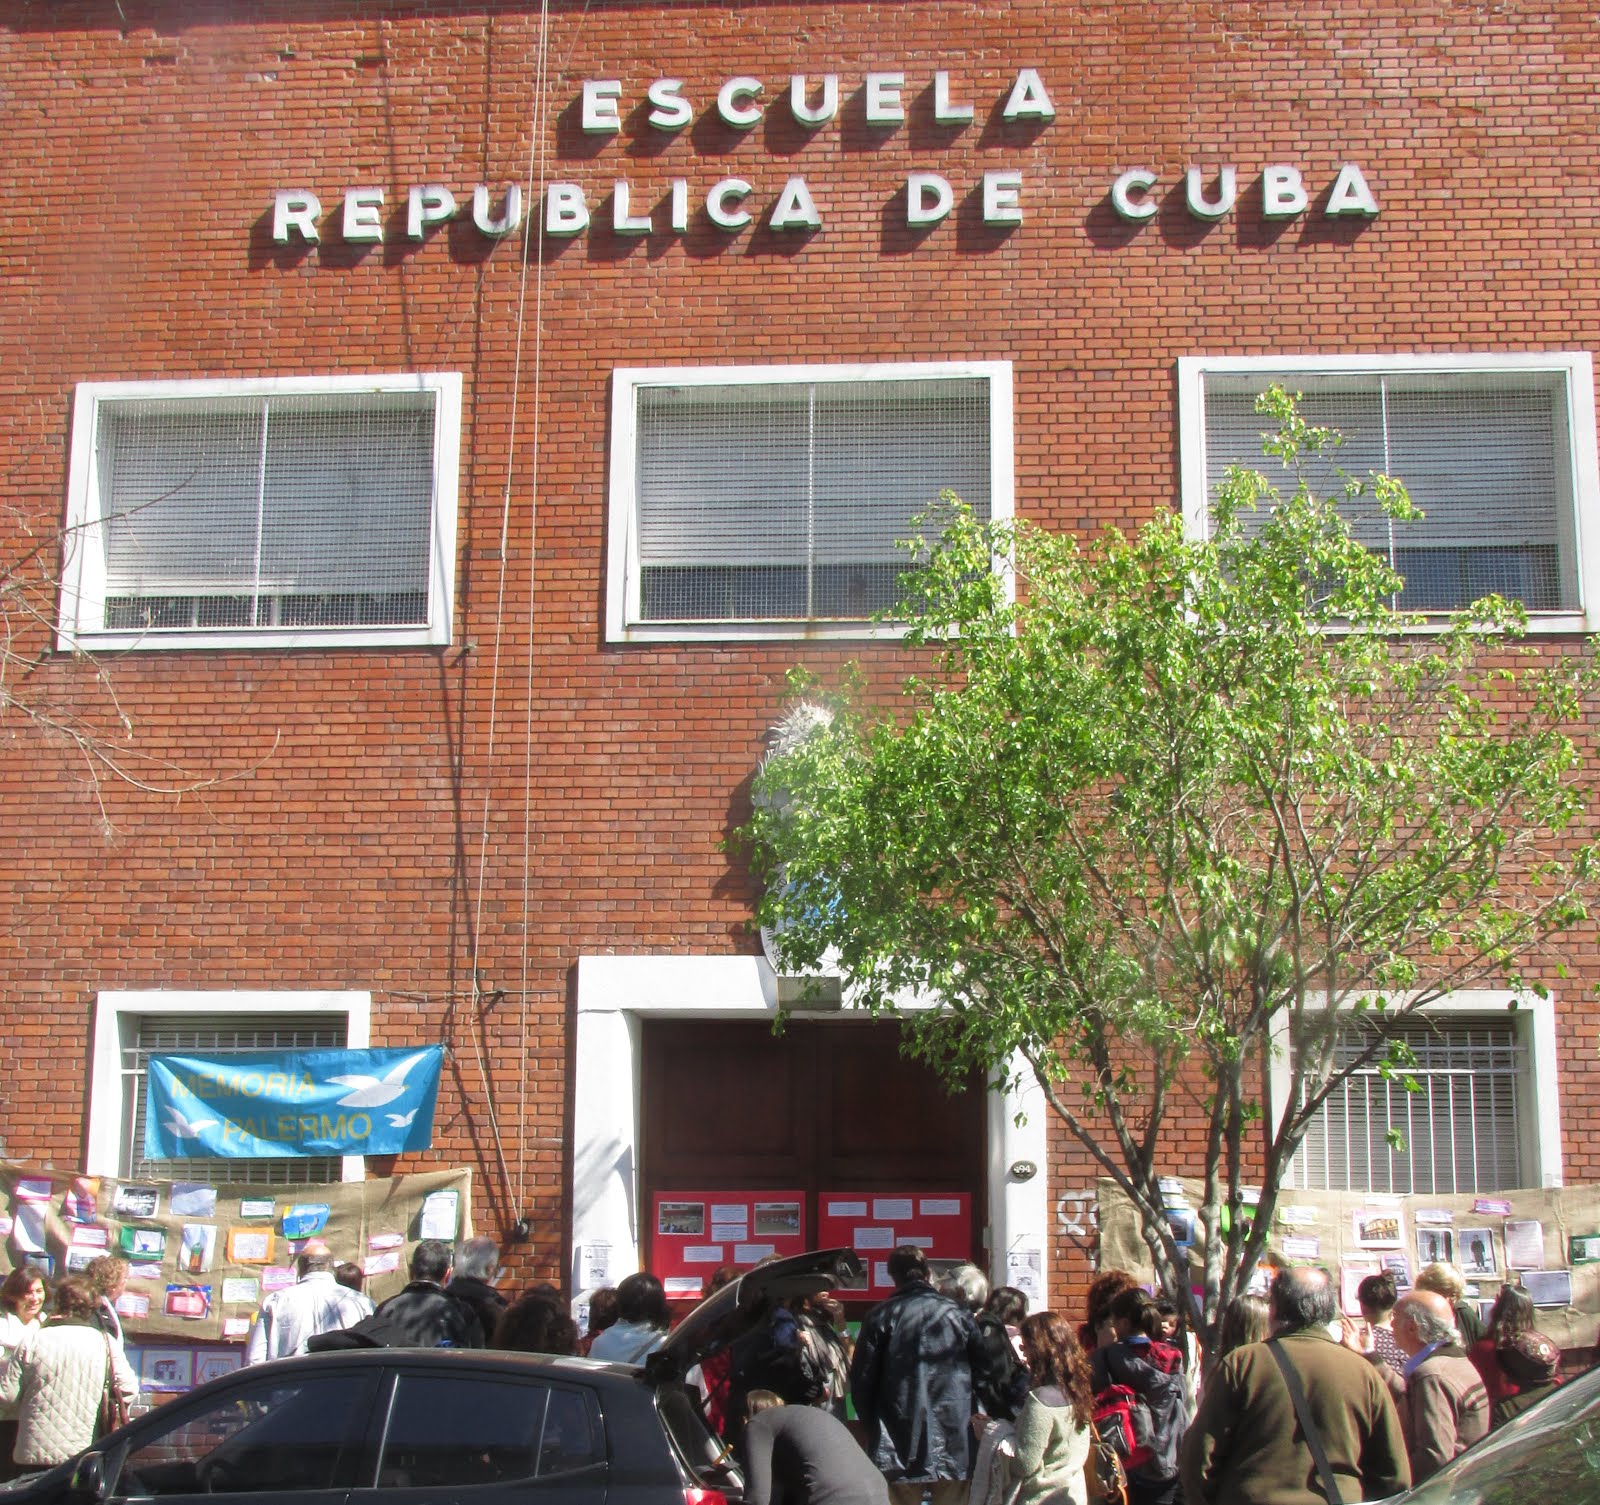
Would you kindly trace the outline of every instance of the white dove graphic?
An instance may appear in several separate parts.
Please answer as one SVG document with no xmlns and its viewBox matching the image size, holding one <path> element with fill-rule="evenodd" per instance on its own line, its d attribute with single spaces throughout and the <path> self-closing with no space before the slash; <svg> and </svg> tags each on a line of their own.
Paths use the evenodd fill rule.
<svg viewBox="0 0 1600 1505">
<path fill-rule="evenodd" d="M 178 1139 L 197 1139 L 203 1130 L 213 1126 L 218 1122 L 214 1119 L 187 1120 L 175 1105 L 167 1104 L 164 1109 L 166 1131 Z"/>
<path fill-rule="evenodd" d="M 410 1112 L 403 1114 L 390 1113 L 386 1115 L 388 1121 L 391 1126 L 398 1129 L 408 1127 L 414 1120 L 418 1110 L 414 1108 Z"/>
<path fill-rule="evenodd" d="M 353 1089 L 349 1094 L 337 1100 L 337 1106 L 369 1108 L 381 1106 L 401 1096 L 405 1090 L 404 1077 L 423 1058 L 421 1054 L 403 1060 L 381 1079 L 365 1074 L 336 1075 L 328 1078 L 329 1083 Z"/>
</svg>

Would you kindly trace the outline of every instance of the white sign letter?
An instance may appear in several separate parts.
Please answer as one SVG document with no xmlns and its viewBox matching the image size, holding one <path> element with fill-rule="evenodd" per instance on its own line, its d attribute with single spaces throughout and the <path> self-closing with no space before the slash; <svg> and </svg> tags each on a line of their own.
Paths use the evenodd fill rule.
<svg viewBox="0 0 1600 1505">
<path fill-rule="evenodd" d="M 1218 221 L 1233 209 L 1237 196 L 1237 176 L 1234 166 L 1223 166 L 1218 173 L 1219 197 L 1214 201 L 1207 201 L 1204 196 L 1203 169 L 1191 166 L 1186 172 L 1186 204 L 1191 214 L 1198 218 Z"/>
<path fill-rule="evenodd" d="M 473 220 L 477 229 L 486 236 L 500 237 L 515 231 L 520 225 L 523 209 L 521 185 L 512 183 L 505 186 L 505 212 L 498 220 L 490 217 L 490 192 L 487 185 L 479 185 L 474 189 L 473 204 Z"/>
<path fill-rule="evenodd" d="M 1342 165 L 1330 196 L 1325 216 L 1332 218 L 1348 215 L 1357 215 L 1369 218 L 1375 217 L 1380 213 L 1378 202 L 1369 187 L 1359 166 L 1353 163 L 1347 163 Z"/>
<path fill-rule="evenodd" d="M 818 228 L 822 224 L 811 195 L 803 177 L 796 176 L 788 179 L 770 218 L 770 227 L 775 230 Z"/>
<path fill-rule="evenodd" d="M 669 185 L 669 212 L 671 228 L 675 231 L 682 233 L 688 231 L 688 184 L 686 179 L 672 179 Z"/>
<path fill-rule="evenodd" d="M 865 118 L 869 125 L 895 124 L 904 120 L 904 113 L 899 94 L 905 83 L 904 73 L 869 73 L 865 76 Z"/>
<path fill-rule="evenodd" d="M 583 132 L 595 134 L 620 132 L 621 126 L 618 103 L 621 93 L 621 82 L 617 80 L 585 80 L 582 84 L 580 125 Z"/>
<path fill-rule="evenodd" d="M 634 215 L 630 213 L 630 189 L 626 180 L 617 180 L 614 184 L 612 227 L 617 234 L 646 234 L 652 230 L 652 222 L 650 215 Z"/>
<path fill-rule="evenodd" d="M 351 188 L 345 194 L 342 232 L 346 241 L 367 242 L 380 242 L 383 237 L 381 214 L 384 192 L 382 188 Z"/>
<path fill-rule="evenodd" d="M 412 186 L 408 195 L 407 237 L 413 240 L 422 240 L 427 227 L 447 221 L 455 216 L 457 208 L 456 200 L 449 189 L 440 185 Z"/>
<path fill-rule="evenodd" d="M 586 229 L 590 221 L 581 184 L 554 182 L 547 185 L 545 224 L 546 233 L 559 236 L 573 236 Z"/>
<path fill-rule="evenodd" d="M 1121 218 L 1135 222 L 1148 220 L 1158 212 L 1158 202 L 1148 199 L 1134 199 L 1134 192 L 1143 193 L 1154 187 L 1157 181 L 1156 174 L 1145 169 L 1132 169 L 1121 174 L 1113 184 L 1110 195 L 1114 209 Z"/>
<path fill-rule="evenodd" d="M 721 229 L 736 230 L 748 225 L 751 219 L 750 214 L 743 210 L 729 210 L 726 206 L 727 200 L 745 198 L 752 190 L 751 185 L 742 179 L 730 178 L 716 183 L 707 194 L 706 203 L 707 215 Z"/>
<path fill-rule="evenodd" d="M 817 107 L 811 108 L 807 102 L 807 78 L 803 75 L 792 75 L 790 83 L 790 111 L 797 122 L 807 126 L 818 126 L 832 119 L 837 114 L 839 101 L 839 76 L 835 74 L 823 75 L 821 100 Z"/>
<path fill-rule="evenodd" d="M 983 182 L 983 219 L 986 224 L 1020 224 L 1023 218 L 1019 197 L 1022 184 L 1021 171 L 995 170 L 985 172 Z"/>
<path fill-rule="evenodd" d="M 322 212 L 320 202 L 312 192 L 301 190 L 281 190 L 275 193 L 272 237 L 275 243 L 287 243 L 291 229 L 308 242 L 315 243 L 320 239 L 316 221 Z"/>
<path fill-rule="evenodd" d="M 1304 212 L 1309 202 L 1300 172 L 1292 165 L 1270 165 L 1263 170 L 1262 181 L 1264 213 L 1268 219 L 1292 218 Z"/>
<path fill-rule="evenodd" d="M 1055 111 L 1037 70 L 1032 68 L 1019 69 L 1017 78 L 1003 111 L 1003 118 L 1007 121 L 1028 118 L 1048 121 L 1054 119 Z"/>
<path fill-rule="evenodd" d="M 949 182 L 942 176 L 929 172 L 914 172 L 907 176 L 907 226 L 924 226 L 936 223 L 949 213 L 953 205 L 953 194 Z"/>
<path fill-rule="evenodd" d="M 957 105 L 951 102 L 949 89 L 950 73 L 942 70 L 934 74 L 934 120 L 940 124 L 957 124 L 974 120 L 974 107 L 970 104 Z"/>
<path fill-rule="evenodd" d="M 682 80 L 662 79 L 652 83 L 647 92 L 648 99 L 655 107 L 647 116 L 648 123 L 655 128 L 665 130 L 678 130 L 692 121 L 692 109 L 687 100 L 681 97 Z"/>
<path fill-rule="evenodd" d="M 760 121 L 762 108 L 753 102 L 763 87 L 761 81 L 752 77 L 742 76 L 727 80 L 719 91 L 717 108 L 722 119 L 731 126 L 742 129 L 749 128 Z M 743 104 L 739 101 L 750 101 Z"/>
</svg>

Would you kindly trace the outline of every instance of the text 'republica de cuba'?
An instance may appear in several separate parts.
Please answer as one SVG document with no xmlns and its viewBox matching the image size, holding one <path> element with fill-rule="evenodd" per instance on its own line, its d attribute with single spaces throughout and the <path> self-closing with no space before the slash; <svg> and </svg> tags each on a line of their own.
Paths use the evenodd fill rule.
<svg viewBox="0 0 1600 1505">
<path fill-rule="evenodd" d="M 694 208 L 716 229 L 732 235 L 761 220 L 773 232 L 812 232 L 825 227 L 818 194 L 804 175 L 789 175 L 777 192 L 764 195 L 745 177 L 727 176 L 705 185 L 677 176 L 643 191 L 621 177 L 601 186 L 554 180 L 544 185 L 542 232 L 565 239 L 598 229 L 623 237 L 689 231 Z M 841 116 L 840 76 L 795 74 L 774 98 L 764 80 L 744 75 L 727 78 L 706 110 L 735 132 L 756 128 L 771 110 L 784 110 L 800 130 L 819 131 Z M 348 243 L 384 241 L 387 191 L 379 186 L 344 188 L 341 207 L 324 221 L 324 200 L 309 188 L 278 189 L 272 209 L 272 238 L 278 244 L 320 242 L 325 228 Z M 478 184 L 464 197 L 443 183 L 413 185 L 406 191 L 404 237 L 417 242 L 447 222 L 467 217 L 481 235 L 496 240 L 520 230 L 525 214 L 523 186 Z M 622 133 L 625 110 L 637 103 L 651 132 L 676 133 L 693 124 L 697 109 L 682 80 L 667 78 L 651 82 L 641 102 L 627 102 L 618 79 L 586 79 L 573 105 L 580 130 L 597 139 Z M 1198 221 L 1218 221 L 1234 211 L 1239 195 L 1239 169 L 1226 164 L 1213 171 L 1190 165 L 1183 174 L 1183 208 Z M 867 72 L 852 102 L 867 129 L 890 130 L 907 120 L 909 84 L 905 72 Z M 955 206 L 957 185 L 936 170 L 908 172 L 892 191 L 904 194 L 905 225 L 916 230 L 936 226 Z M 985 225 L 1008 227 L 1024 222 L 1025 174 L 1011 167 L 985 170 L 973 186 Z M 1039 69 L 1019 68 L 998 106 L 1001 119 L 1011 126 L 1044 128 L 1057 114 Z M 1312 211 L 1312 189 L 1294 164 L 1272 164 L 1261 168 L 1261 213 L 1270 220 L 1291 219 Z M 1160 207 L 1161 175 L 1143 166 L 1121 171 L 1106 193 L 1115 214 L 1133 225 L 1154 218 Z M 1380 208 L 1360 166 L 1342 163 L 1316 212 L 1328 219 L 1376 217 Z M 942 69 L 931 76 L 932 118 L 939 125 L 956 129 L 977 119 L 977 107 Z"/>
</svg>

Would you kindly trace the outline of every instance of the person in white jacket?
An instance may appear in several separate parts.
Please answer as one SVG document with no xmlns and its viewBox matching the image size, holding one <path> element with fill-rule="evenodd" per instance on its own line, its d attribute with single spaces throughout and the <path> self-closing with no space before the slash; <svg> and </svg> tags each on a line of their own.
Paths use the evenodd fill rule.
<svg viewBox="0 0 1600 1505">
<path fill-rule="evenodd" d="M 13 1457 L 20 1471 L 44 1470 L 67 1460 L 92 1445 L 107 1381 L 126 1404 L 138 1396 L 138 1381 L 121 1348 L 94 1323 L 98 1294 L 82 1277 L 70 1276 L 61 1281 L 55 1290 L 54 1313 L 40 1328 L 25 1335 L 14 1350 L 0 1378 L 0 1404 L 16 1403 L 18 1430 Z"/>
</svg>

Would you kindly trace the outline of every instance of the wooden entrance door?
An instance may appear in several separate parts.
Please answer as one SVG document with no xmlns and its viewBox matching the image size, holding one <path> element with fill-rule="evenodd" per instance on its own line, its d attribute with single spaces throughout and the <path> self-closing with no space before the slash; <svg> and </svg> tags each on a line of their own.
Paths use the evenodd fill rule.
<svg viewBox="0 0 1600 1505">
<path fill-rule="evenodd" d="M 647 1216 L 655 1194 L 686 1189 L 802 1189 L 807 1199 L 806 1226 L 815 1238 L 819 1193 L 843 1191 L 913 1194 L 967 1192 L 972 1206 L 971 1256 L 982 1266 L 986 1152 L 985 1095 L 978 1077 L 952 1096 L 929 1068 L 900 1054 L 901 1027 L 893 1022 L 792 1020 L 778 1036 L 766 1021 L 645 1020 L 643 1026 L 641 1205 Z M 646 1221 L 643 1253 L 650 1262 L 652 1229 Z"/>
</svg>

